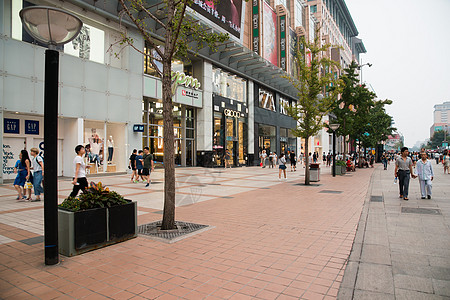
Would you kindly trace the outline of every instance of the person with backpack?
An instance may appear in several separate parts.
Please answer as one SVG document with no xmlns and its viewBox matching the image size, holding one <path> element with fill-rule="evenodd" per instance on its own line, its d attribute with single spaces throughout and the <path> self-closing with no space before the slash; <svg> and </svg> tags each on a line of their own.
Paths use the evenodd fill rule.
<svg viewBox="0 0 450 300">
<path fill-rule="evenodd" d="M 44 191 L 42 185 L 43 176 L 44 172 L 44 163 L 43 159 L 39 154 L 39 150 L 36 148 L 32 148 L 31 147 L 30 152 L 32 158 L 31 163 L 33 171 L 33 179 L 32 184 L 33 182 L 34 193 L 36 198 L 33 200 L 30 196 L 30 201 L 32 202 L 36 202 L 41 201 L 40 196 Z"/>
</svg>

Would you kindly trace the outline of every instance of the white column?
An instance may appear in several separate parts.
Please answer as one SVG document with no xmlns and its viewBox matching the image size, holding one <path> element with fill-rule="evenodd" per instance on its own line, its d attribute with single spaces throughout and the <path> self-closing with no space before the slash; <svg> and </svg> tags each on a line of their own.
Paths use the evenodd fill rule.
<svg viewBox="0 0 450 300">
<path fill-rule="evenodd" d="M 105 122 L 104 125 L 104 137 L 103 146 L 103 163 L 102 168 L 104 173 L 105 172 L 107 171 L 107 164 L 108 166 L 107 159 L 107 154 L 106 156 L 107 150 L 107 146 L 106 146 L 108 138 L 107 126 L 107 122 Z"/>
<path fill-rule="evenodd" d="M 77 121 L 77 144 L 85 145 L 84 144 L 84 119 L 82 118 L 78 118 Z"/>
<path fill-rule="evenodd" d="M 213 145 L 212 141 L 213 137 L 213 111 L 212 94 L 213 90 L 212 77 L 212 65 L 208 62 L 203 62 L 203 108 L 198 110 L 197 111 L 197 118 L 196 122 L 197 126 L 197 151 L 213 151 Z"/>
<path fill-rule="evenodd" d="M 255 115 L 254 106 L 254 86 L 253 81 L 248 80 L 248 85 L 247 101 L 248 113 L 248 154 L 254 154 L 254 146 L 255 142 L 254 139 L 255 135 L 254 130 L 254 113 Z"/>
</svg>

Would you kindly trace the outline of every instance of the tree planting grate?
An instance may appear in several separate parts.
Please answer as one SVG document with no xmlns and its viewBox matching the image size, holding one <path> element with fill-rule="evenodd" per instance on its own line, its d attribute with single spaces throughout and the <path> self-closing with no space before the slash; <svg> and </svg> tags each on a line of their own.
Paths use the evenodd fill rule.
<svg viewBox="0 0 450 300">
<path fill-rule="evenodd" d="M 179 221 L 174 221 L 178 229 L 170 230 L 161 230 L 162 220 L 138 226 L 138 234 L 147 236 L 153 239 L 161 241 L 168 243 L 173 243 L 185 238 L 196 234 L 202 232 L 211 228 L 210 226 L 206 225 L 185 222 Z"/>
<path fill-rule="evenodd" d="M 321 184 L 317 184 L 311 183 L 308 185 L 303 184 L 305 183 L 298 183 L 293 185 L 298 186 L 311 186 L 315 187 L 323 185 Z"/>
<path fill-rule="evenodd" d="M 44 242 L 44 236 L 39 236 L 35 237 L 22 240 L 19 241 L 27 245 L 31 245 L 29 246 L 36 244 Z"/>
<path fill-rule="evenodd" d="M 163 214 L 164 211 L 162 210 L 158 211 L 154 211 L 153 213 L 158 214 Z"/>
<path fill-rule="evenodd" d="M 371 202 L 383 202 L 383 196 L 371 196 L 370 199 Z"/>
<path fill-rule="evenodd" d="M 320 191 L 319 192 L 319 193 L 323 193 L 336 194 L 341 194 L 342 192 L 343 191 L 329 190 L 322 190 Z"/>
<path fill-rule="evenodd" d="M 235 197 L 227 196 L 223 196 L 219 198 L 229 199 L 233 199 Z"/>
<path fill-rule="evenodd" d="M 422 214 L 441 215 L 441 213 L 440 209 L 422 208 L 403 207 L 402 208 L 401 212 L 404 213 L 409 213 Z"/>
<path fill-rule="evenodd" d="M 210 183 L 207 185 L 222 185 L 219 183 Z"/>
</svg>

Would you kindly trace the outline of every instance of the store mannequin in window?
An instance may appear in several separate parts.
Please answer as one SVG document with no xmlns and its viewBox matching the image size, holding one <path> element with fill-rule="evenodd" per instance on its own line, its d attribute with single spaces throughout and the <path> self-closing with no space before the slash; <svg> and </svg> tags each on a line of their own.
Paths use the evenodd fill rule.
<svg viewBox="0 0 450 300">
<path fill-rule="evenodd" d="M 96 134 L 89 138 L 89 140 L 91 148 L 91 152 L 94 158 L 97 162 L 97 166 L 99 166 L 101 164 L 99 159 L 100 149 L 102 149 L 103 145 L 103 143 L 102 141 L 97 134 Z"/>
<path fill-rule="evenodd" d="M 114 143 L 112 135 L 111 137 L 110 135 L 108 141 L 107 139 L 108 155 L 108 160 L 107 158 L 108 164 L 111 164 L 113 157 L 114 147 Z"/>
</svg>

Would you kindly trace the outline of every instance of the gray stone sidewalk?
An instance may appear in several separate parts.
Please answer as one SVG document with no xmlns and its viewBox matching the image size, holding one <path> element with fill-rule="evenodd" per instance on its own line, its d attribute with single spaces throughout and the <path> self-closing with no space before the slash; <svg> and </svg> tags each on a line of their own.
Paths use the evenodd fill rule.
<svg viewBox="0 0 450 300">
<path fill-rule="evenodd" d="M 450 175 L 444 175 L 442 165 L 433 164 L 435 175 L 433 183 L 433 196 L 431 200 L 422 200 L 418 180 L 414 179 L 410 181 L 409 202 L 399 199 L 398 184 L 393 183 L 393 163 L 384 171 L 379 165 L 373 174 L 351 253 L 345 271 L 338 295 L 338 299 L 450 299 Z"/>
</svg>

